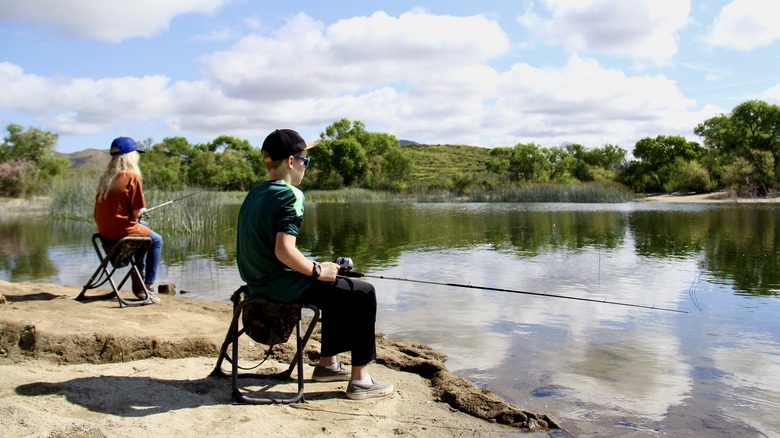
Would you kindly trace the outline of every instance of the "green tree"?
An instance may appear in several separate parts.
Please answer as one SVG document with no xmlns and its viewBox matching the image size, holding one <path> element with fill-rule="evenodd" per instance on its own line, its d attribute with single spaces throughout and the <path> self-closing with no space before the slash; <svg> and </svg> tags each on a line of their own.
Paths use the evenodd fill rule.
<svg viewBox="0 0 780 438">
<path fill-rule="evenodd" d="M 576 161 L 565 149 L 554 147 L 552 148 L 542 148 L 542 153 L 546 160 L 548 173 L 547 178 L 550 182 L 559 183 L 570 183 L 577 180 L 573 175 L 573 171 Z"/>
<path fill-rule="evenodd" d="M 778 167 L 780 163 L 780 106 L 757 100 L 750 100 L 737 105 L 730 114 L 715 116 L 696 126 L 694 133 L 703 138 L 704 145 L 718 158 L 711 162 L 713 172 L 721 175 L 724 184 L 731 187 L 741 193 L 763 194 L 778 186 Z M 753 174 L 745 173 L 745 163 L 736 159 L 744 159 L 753 169 Z M 744 177 L 735 179 L 737 174 Z"/>
<path fill-rule="evenodd" d="M 26 132 L 20 125 L 10 123 L 7 127 L 8 135 L 4 138 L 0 149 L 0 163 L 4 163 L 0 171 L 0 195 L 11 196 L 24 196 L 41 193 L 47 189 L 52 178 L 62 175 L 69 164 L 68 159 L 54 156 L 54 150 L 57 144 L 58 135 L 53 133 L 30 127 Z"/>
<path fill-rule="evenodd" d="M 25 159 L 37 163 L 41 160 L 51 156 L 58 140 L 58 135 L 50 132 L 43 131 L 37 128 L 30 128 L 25 132 L 22 126 L 15 124 L 10 124 L 7 126 L 8 136 L 4 138 L 0 154 L 0 162 L 12 159 Z"/>
<path fill-rule="evenodd" d="M 639 192 L 655 192 L 664 190 L 664 185 L 669 179 L 673 163 L 679 159 L 689 162 L 698 161 L 705 156 L 707 150 L 697 143 L 689 141 L 681 136 L 668 136 L 660 135 L 654 138 L 647 137 L 640 140 L 636 143 L 633 154 L 636 159 L 631 161 L 621 176 L 622 182 Z"/>
<path fill-rule="evenodd" d="M 168 137 L 150 147 L 146 147 L 146 152 L 140 163 L 144 176 L 145 185 L 170 189 L 179 189 L 193 182 L 187 180 L 189 166 L 192 159 L 193 147 L 185 137 Z"/>
<path fill-rule="evenodd" d="M 258 182 L 257 177 L 249 161 L 245 159 L 245 155 L 234 149 L 226 149 L 224 152 L 215 154 L 217 166 L 219 170 L 209 178 L 209 186 L 214 187 L 219 187 L 224 190 L 247 190 Z"/>
<path fill-rule="evenodd" d="M 204 151 L 206 152 L 199 153 L 193 158 L 188 171 L 188 177 L 194 184 L 204 186 L 210 185 L 210 178 L 215 175 L 220 171 L 220 167 L 217 162 L 215 154 L 209 151 Z"/>
<path fill-rule="evenodd" d="M 390 189 L 399 190 L 408 187 L 408 178 L 414 170 L 414 163 L 411 157 L 402 150 L 400 146 L 394 146 L 389 148 L 384 154 L 381 165 L 382 169 L 382 185 Z"/>
<path fill-rule="evenodd" d="M 253 147 L 248 140 L 224 135 L 216 138 L 209 144 L 208 149 L 216 153 L 216 160 L 222 167 L 229 166 L 238 166 L 233 169 L 223 169 L 219 172 L 220 176 L 212 179 L 212 185 L 220 185 L 223 189 L 244 190 L 251 188 L 257 182 L 265 178 L 266 168 L 262 158 L 261 149 Z M 226 175 L 231 175 L 227 180 Z M 243 161 L 238 164 L 238 160 Z"/>
<path fill-rule="evenodd" d="M 368 161 L 365 145 L 370 144 L 370 137 L 363 123 L 359 121 L 352 122 L 347 119 L 343 118 L 328 126 L 320 136 L 317 146 L 309 150 L 309 154 L 312 158 L 316 170 L 315 174 L 316 187 L 323 189 L 330 189 L 359 184 L 366 175 L 368 168 Z"/>
<path fill-rule="evenodd" d="M 512 147 L 499 147 L 495 148 L 490 151 L 491 160 L 487 164 L 488 170 L 508 177 L 511 182 L 523 182 L 542 181 L 546 179 L 549 174 L 547 171 L 549 164 L 543 150 L 537 145 L 533 143 L 526 144 L 520 143 Z"/>
</svg>

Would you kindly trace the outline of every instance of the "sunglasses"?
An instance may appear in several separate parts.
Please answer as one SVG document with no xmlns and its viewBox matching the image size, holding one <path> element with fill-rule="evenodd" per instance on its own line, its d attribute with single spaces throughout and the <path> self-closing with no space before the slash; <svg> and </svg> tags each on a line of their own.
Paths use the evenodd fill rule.
<svg viewBox="0 0 780 438">
<path fill-rule="evenodd" d="M 304 170 L 305 168 L 306 170 L 309 166 L 311 161 L 311 157 L 303 157 L 293 156 L 294 159 L 297 159 L 303 161 Z"/>
</svg>

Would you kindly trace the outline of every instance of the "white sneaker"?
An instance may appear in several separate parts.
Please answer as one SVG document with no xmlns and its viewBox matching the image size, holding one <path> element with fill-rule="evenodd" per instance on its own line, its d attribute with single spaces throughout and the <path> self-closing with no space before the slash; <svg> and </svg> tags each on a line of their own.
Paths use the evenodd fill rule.
<svg viewBox="0 0 780 438">
<path fill-rule="evenodd" d="M 162 301 L 161 300 L 156 292 L 149 291 L 148 294 L 149 299 L 153 302 L 152 303 L 158 304 Z"/>
<path fill-rule="evenodd" d="M 382 382 L 377 382 L 372 379 L 372 385 L 365 385 L 361 384 L 356 381 L 350 381 L 346 393 L 347 398 L 355 400 L 360 400 L 372 398 L 383 397 L 391 394 L 394 390 L 392 383 Z"/>
</svg>

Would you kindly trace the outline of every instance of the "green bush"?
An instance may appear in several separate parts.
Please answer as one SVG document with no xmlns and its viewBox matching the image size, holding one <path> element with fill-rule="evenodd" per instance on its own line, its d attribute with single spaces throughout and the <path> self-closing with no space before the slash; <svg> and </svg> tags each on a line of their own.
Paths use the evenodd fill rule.
<svg viewBox="0 0 780 438">
<path fill-rule="evenodd" d="M 675 192 L 687 192 L 706 193 L 711 191 L 715 188 L 715 184 L 707 170 L 702 165 L 695 161 L 686 161 L 681 159 L 677 159 L 672 166 L 671 169 L 668 182 L 664 186 L 666 191 L 670 193 Z"/>
</svg>

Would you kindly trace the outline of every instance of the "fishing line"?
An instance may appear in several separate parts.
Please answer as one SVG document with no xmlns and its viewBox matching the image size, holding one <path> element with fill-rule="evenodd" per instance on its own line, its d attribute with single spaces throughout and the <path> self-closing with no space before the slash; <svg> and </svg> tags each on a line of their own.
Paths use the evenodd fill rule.
<svg viewBox="0 0 780 438">
<path fill-rule="evenodd" d="M 664 311 L 689 314 L 689 311 L 660 307 L 605 300 L 578 297 L 556 294 L 508 289 L 502 288 L 479 286 L 467 284 L 438 282 L 423 280 L 401 278 L 397 277 L 370 275 L 352 271 L 342 272 L 342 276 L 351 277 L 361 277 L 388 280 L 409 282 L 425 284 L 446 286 L 463 288 L 484 290 L 502 292 L 522 294 L 536 296 L 558 298 L 597 303 L 617 305 L 630 307 Z"/>
<path fill-rule="evenodd" d="M 233 183 L 235 181 L 229 181 L 231 182 L 216 185 L 212 187 L 202 189 L 177 198 L 171 200 L 163 203 L 159 205 L 149 208 L 144 211 L 144 215 L 150 211 L 154 210 L 159 208 L 170 204 L 187 198 L 203 192 L 208 191 L 214 188 L 228 185 Z"/>
<path fill-rule="evenodd" d="M 695 280 L 691 285 L 688 291 L 691 300 L 698 310 L 702 310 L 699 304 L 697 293 L 697 288 L 700 281 L 702 273 L 700 272 Z"/>
</svg>

